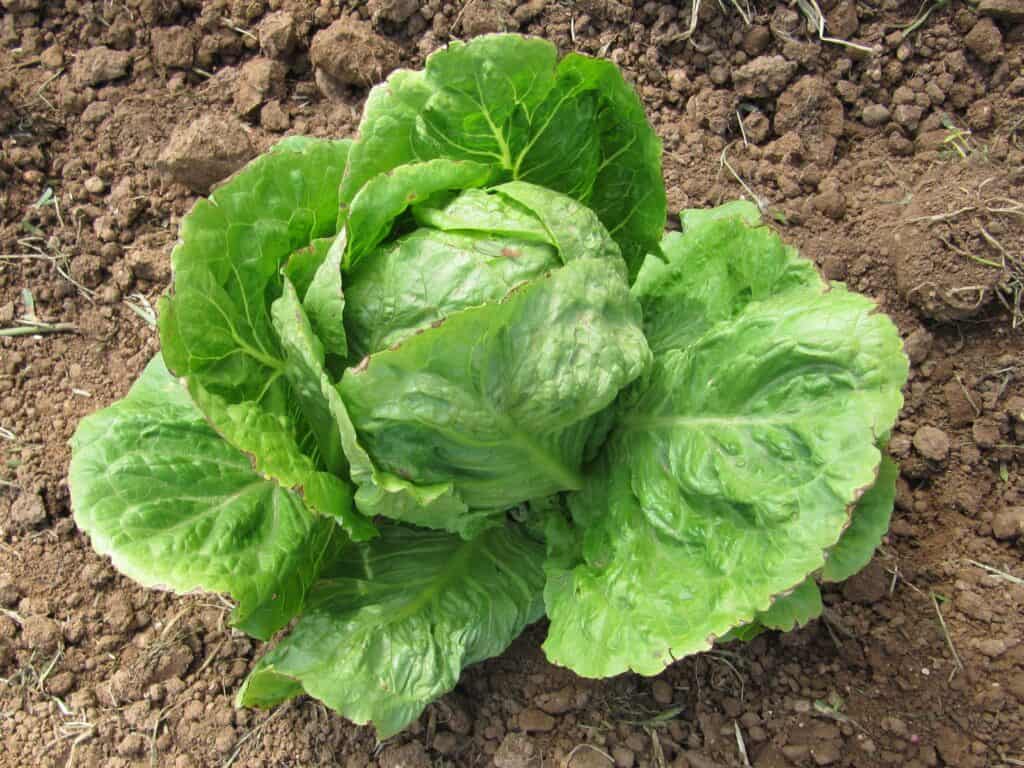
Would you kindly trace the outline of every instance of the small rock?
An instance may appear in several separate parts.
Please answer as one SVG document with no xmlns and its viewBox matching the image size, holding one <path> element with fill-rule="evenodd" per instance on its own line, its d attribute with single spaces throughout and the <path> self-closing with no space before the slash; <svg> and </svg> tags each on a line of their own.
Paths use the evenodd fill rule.
<svg viewBox="0 0 1024 768">
<path fill-rule="evenodd" d="M 62 637 L 59 625 L 54 620 L 41 616 L 32 616 L 24 619 L 22 630 L 22 639 L 26 647 L 31 650 L 38 650 L 43 653 L 51 653 L 56 650 Z"/>
<path fill-rule="evenodd" d="M 947 458 L 950 448 L 950 440 L 945 432 L 933 426 L 923 426 L 916 431 L 913 437 L 913 445 L 922 456 L 932 461 L 941 462 Z"/>
<path fill-rule="evenodd" d="M 552 716 L 536 708 L 529 708 L 521 712 L 518 717 L 519 728 L 524 732 L 548 732 L 553 730 L 556 721 Z"/>
<path fill-rule="evenodd" d="M 796 72 L 798 65 L 780 56 L 761 56 L 740 67 L 733 72 L 733 82 L 735 90 L 739 95 L 750 98 L 766 98 L 781 93 Z"/>
<path fill-rule="evenodd" d="M 939 727 L 935 742 L 935 746 L 940 757 L 947 766 L 959 766 L 965 764 L 969 747 L 969 739 L 949 726 L 944 725 Z"/>
<path fill-rule="evenodd" d="M 187 186 L 197 193 L 206 194 L 212 185 L 224 179 L 242 167 L 255 153 L 247 131 L 238 120 L 215 114 L 205 114 L 191 122 L 183 124 L 172 133 L 170 140 L 158 158 L 157 167 L 177 182 Z"/>
<path fill-rule="evenodd" d="M 923 109 L 915 104 L 901 104 L 896 107 L 893 115 L 897 123 L 904 127 L 910 131 L 916 130 L 921 120 L 923 113 Z"/>
<path fill-rule="evenodd" d="M 280 98 L 285 92 L 285 67 L 279 61 L 262 57 L 257 57 L 247 62 L 241 69 L 233 99 L 236 110 L 240 115 L 248 115 L 256 110 L 269 98 Z"/>
<path fill-rule="evenodd" d="M 1001 432 L 999 424 L 992 418 L 984 417 L 976 420 L 972 426 L 972 436 L 976 445 L 980 448 L 985 449 L 989 449 L 994 447 L 1001 441 Z"/>
<path fill-rule="evenodd" d="M 71 78 L 78 87 L 97 86 L 127 75 L 132 62 L 132 55 L 126 52 L 113 50 L 105 46 L 97 46 L 83 51 L 78 54 L 71 69 Z"/>
<path fill-rule="evenodd" d="M 6 326 L 12 323 L 16 314 L 13 302 L 7 302 L 0 306 L 0 325 Z"/>
<path fill-rule="evenodd" d="M 761 25 L 753 25 L 745 32 L 742 42 L 743 49 L 749 56 L 758 56 L 766 50 L 771 42 L 771 31 L 767 26 Z"/>
<path fill-rule="evenodd" d="M 290 55 L 297 45 L 296 23 L 294 17 L 289 13 L 281 11 L 264 16 L 257 29 L 261 50 L 269 57 L 275 59 L 282 59 Z"/>
<path fill-rule="evenodd" d="M 75 677 L 73 673 L 68 671 L 63 671 L 55 674 L 47 678 L 46 683 L 46 688 L 47 692 L 55 696 L 64 697 L 75 687 Z"/>
<path fill-rule="evenodd" d="M 1024 703 L 1024 671 L 1017 672 L 1010 677 L 1006 685 L 1007 690 L 1021 702 Z"/>
<path fill-rule="evenodd" d="M 816 765 L 821 766 L 831 765 L 839 761 L 842 754 L 842 742 L 838 740 L 829 740 L 827 741 L 821 741 L 811 746 L 811 755 Z"/>
<path fill-rule="evenodd" d="M 1024 4 L 1019 0 L 982 0 L 978 6 L 978 13 L 983 16 L 989 16 L 1003 20 L 1012 23 L 1019 23 L 1024 22 Z"/>
<path fill-rule="evenodd" d="M 1011 507 L 1001 511 L 994 516 L 992 523 L 993 535 L 1000 540 L 1012 540 L 1024 535 L 1024 507 Z"/>
<path fill-rule="evenodd" d="M 260 125 L 265 129 L 276 132 L 286 132 L 290 126 L 290 117 L 278 100 L 272 100 L 263 106 L 260 112 Z"/>
<path fill-rule="evenodd" d="M 974 131 L 982 131 L 987 130 L 993 126 L 994 122 L 994 110 L 991 102 L 985 99 L 974 101 L 968 108 L 968 112 L 967 116 L 969 128 Z"/>
<path fill-rule="evenodd" d="M 863 569 L 843 583 L 843 595 L 848 600 L 867 605 L 875 603 L 883 599 L 889 591 L 889 580 L 883 566 L 876 562 L 871 562 Z"/>
<path fill-rule="evenodd" d="M 859 19 L 855 0 L 843 0 L 826 15 L 827 27 L 831 36 L 847 40 L 853 37 L 859 31 Z"/>
<path fill-rule="evenodd" d="M 870 127 L 879 127 L 884 125 L 889 122 L 891 115 L 889 109 L 883 105 L 879 104 L 870 104 L 863 109 L 862 116 L 862 120 L 864 124 Z"/>
<path fill-rule="evenodd" d="M 980 653 L 989 658 L 997 658 L 1003 655 L 1007 650 L 1007 644 L 1005 640 L 1001 638 L 986 638 L 975 641 L 974 645 Z"/>
<path fill-rule="evenodd" d="M 57 70 L 64 66 L 65 58 L 63 48 L 58 44 L 54 44 L 43 50 L 40 56 L 40 63 L 46 68 L 52 70 Z"/>
<path fill-rule="evenodd" d="M 113 109 L 109 102 L 103 101 L 94 101 L 86 107 L 81 116 L 83 122 L 90 125 L 97 125 L 105 119 L 112 113 Z"/>
<path fill-rule="evenodd" d="M 983 17 L 973 27 L 964 38 L 964 44 L 977 58 L 986 63 L 994 63 L 1002 57 L 1002 36 L 999 29 L 991 18 Z"/>
<path fill-rule="evenodd" d="M 845 216 L 846 208 L 846 203 L 845 196 L 838 190 L 827 190 L 814 196 L 812 203 L 815 209 L 827 217 L 836 221 L 840 220 Z"/>
<path fill-rule="evenodd" d="M 455 734 L 449 731 L 442 731 L 437 733 L 432 744 L 433 749 L 440 754 L 444 756 L 450 755 L 455 752 L 458 744 L 458 739 Z"/>
<path fill-rule="evenodd" d="M 398 24 L 405 22 L 420 8 L 419 0 L 369 0 L 367 7 L 375 24 L 382 20 Z"/>
<path fill-rule="evenodd" d="M 918 328 L 909 335 L 904 341 L 904 350 L 911 363 L 918 366 L 926 360 L 931 350 L 934 339 L 933 335 L 924 328 Z"/>
<path fill-rule="evenodd" d="M 559 690 L 542 694 L 536 698 L 536 705 L 545 712 L 552 715 L 562 715 L 574 708 L 574 690 L 570 685 Z"/>
<path fill-rule="evenodd" d="M 611 752 L 616 768 L 633 768 L 635 761 L 635 753 L 627 747 L 620 745 L 613 748 Z"/>
<path fill-rule="evenodd" d="M 151 41 L 154 61 L 158 66 L 186 70 L 192 67 L 195 55 L 197 43 L 195 33 L 190 29 L 179 25 L 165 28 L 154 28 L 151 33 Z"/>
<path fill-rule="evenodd" d="M 316 34 L 313 39 L 310 50 L 310 61 L 321 75 L 343 85 L 367 86 L 381 80 L 399 65 L 400 51 L 393 42 L 376 34 L 368 24 L 348 18 L 342 18 Z"/>
<path fill-rule="evenodd" d="M 531 768 L 535 762 L 536 747 L 531 739 L 521 733 L 509 733 L 504 738 L 494 756 L 493 761 L 496 768 Z"/>
<path fill-rule="evenodd" d="M 743 130 L 748 139 L 755 144 L 761 144 L 769 138 L 771 133 L 771 124 L 769 119 L 761 110 L 753 110 L 743 117 Z"/>
<path fill-rule="evenodd" d="M 383 751 L 378 760 L 379 768 L 432 768 L 432 763 L 427 754 L 426 749 L 418 739 L 401 745 L 391 746 Z M 414 722 L 411 728 L 422 727 L 419 723 Z"/>
<path fill-rule="evenodd" d="M 11 608 L 17 605 L 22 595 L 21 589 L 8 577 L 4 577 L 0 579 L 0 607 Z"/>
<path fill-rule="evenodd" d="M 579 748 L 574 750 L 572 757 L 566 762 L 566 768 L 610 768 L 614 764 L 603 750 L 584 744 Z"/>
<path fill-rule="evenodd" d="M 140 755 L 144 752 L 146 745 L 146 741 L 142 734 L 136 733 L 130 733 L 121 740 L 117 747 L 118 754 L 126 758 L 136 757 Z"/>
<path fill-rule="evenodd" d="M 169 281 L 171 274 L 170 264 L 166 251 L 141 248 L 128 251 L 125 258 L 126 265 L 134 277 L 154 283 L 163 283 Z"/>
<path fill-rule="evenodd" d="M 47 513 L 41 496 L 36 493 L 24 492 L 18 496 L 11 506 L 10 513 L 12 521 L 19 525 L 31 528 L 40 525 L 46 521 Z"/>
<path fill-rule="evenodd" d="M 106 185 L 102 178 L 95 176 L 90 176 L 84 183 L 85 189 L 91 194 L 101 194 L 106 190 Z"/>
<path fill-rule="evenodd" d="M 652 684 L 651 689 L 652 695 L 656 703 L 662 706 L 666 706 L 671 705 L 674 699 L 674 692 L 671 686 L 665 681 L 657 678 Z"/>
</svg>

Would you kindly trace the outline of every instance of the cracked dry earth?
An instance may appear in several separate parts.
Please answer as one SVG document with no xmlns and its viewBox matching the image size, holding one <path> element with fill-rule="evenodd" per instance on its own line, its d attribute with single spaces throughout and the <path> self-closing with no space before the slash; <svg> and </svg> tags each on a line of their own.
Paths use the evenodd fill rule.
<svg viewBox="0 0 1024 768">
<path fill-rule="evenodd" d="M 0 337 L 0 766 L 345 766 L 351 768 L 445 766 L 674 766 L 881 766 L 981 768 L 1024 765 L 1024 480 L 1024 330 L 1020 305 L 1024 243 L 1024 6 L 1017 0 L 924 4 L 894 0 L 820 0 L 829 35 L 854 44 L 821 43 L 795 5 L 757 2 L 747 24 L 733 4 L 702 3 L 690 38 L 690 8 L 667 3 L 607 0 L 301 2 L 297 0 L 0 0 L 0 329 L 16 328 L 27 314 L 52 325 L 52 333 Z M 890 445 L 902 472 L 891 532 L 867 571 L 825 593 L 826 617 L 786 636 L 772 634 L 679 662 L 657 677 L 585 681 L 546 662 L 539 648 L 546 627 L 534 626 L 501 657 L 467 670 L 458 688 L 386 745 L 306 698 L 269 713 L 234 710 L 230 698 L 261 649 L 226 626 L 227 605 L 215 596 L 176 597 L 135 587 L 94 553 L 69 516 L 66 443 L 81 417 L 123 395 L 158 345 L 146 315 L 169 281 L 169 252 L 179 220 L 201 192 L 284 135 L 352 136 L 367 88 L 397 66 L 420 66 L 426 53 L 450 40 L 499 30 L 539 34 L 568 49 L 612 58 L 636 86 L 665 147 L 664 167 L 671 211 L 755 194 L 782 232 L 829 276 L 873 297 L 899 324 L 912 365 L 905 406 Z"/>
</svg>

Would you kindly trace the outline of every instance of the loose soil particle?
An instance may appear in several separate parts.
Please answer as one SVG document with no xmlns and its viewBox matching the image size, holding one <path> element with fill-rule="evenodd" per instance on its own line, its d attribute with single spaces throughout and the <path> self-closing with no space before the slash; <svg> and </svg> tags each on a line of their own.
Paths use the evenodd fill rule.
<svg viewBox="0 0 1024 768">
<path fill-rule="evenodd" d="M 0 326 L 11 326 L 25 311 L 22 290 L 31 290 L 39 317 L 74 324 L 78 333 L 0 338 L 0 425 L 16 437 L 0 441 L 0 766 L 220 766 L 236 754 L 234 766 L 602 766 L 741 766 L 737 727 L 753 766 L 999 766 L 1024 759 L 1024 618 L 1021 453 L 1024 425 L 1024 335 L 1013 328 L 1014 274 L 1001 267 L 1002 252 L 1020 259 L 1024 251 L 1022 114 L 1022 10 L 1013 0 L 938 7 L 913 34 L 903 35 L 919 4 L 821 2 L 831 34 L 878 48 L 877 56 L 819 42 L 793 6 L 758 6 L 748 28 L 730 4 L 702 3 L 695 34 L 687 40 L 689 4 L 581 0 L 575 3 L 375 0 L 369 3 L 211 2 L 44 3 L 39 0 L 4 0 L 0 25 L 0 254 L 43 251 L 55 259 L 0 260 Z M 66 475 L 69 439 L 81 417 L 123 395 L 158 347 L 155 332 L 127 303 L 155 305 L 170 280 L 169 256 L 178 224 L 197 197 L 286 133 L 352 137 L 368 88 L 397 66 L 420 67 L 424 54 L 451 39 L 503 28 L 546 36 L 563 49 L 612 58 L 635 86 L 662 141 L 670 210 L 709 206 L 747 193 L 721 160 L 758 196 L 785 237 L 828 274 L 875 299 L 899 323 L 913 365 L 892 448 L 902 471 L 892 532 L 870 569 L 845 586 L 825 586 L 826 618 L 784 637 L 772 634 L 681 661 L 651 681 L 628 675 L 605 681 L 583 680 L 543 659 L 544 622 L 532 627 L 502 656 L 467 670 L 458 687 L 386 746 L 306 697 L 271 713 L 235 710 L 230 699 L 261 647 L 227 628 L 227 608 L 215 596 L 177 596 L 141 588 L 114 573 L 71 523 Z M 55 205 L 35 205 L 50 187 Z"/>
</svg>

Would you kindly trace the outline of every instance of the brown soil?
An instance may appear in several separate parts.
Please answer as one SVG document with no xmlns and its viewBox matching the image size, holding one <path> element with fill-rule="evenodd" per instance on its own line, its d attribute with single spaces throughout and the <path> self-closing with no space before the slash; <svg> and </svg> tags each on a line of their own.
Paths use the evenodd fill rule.
<svg viewBox="0 0 1024 768">
<path fill-rule="evenodd" d="M 940 7 L 906 40 L 899 31 L 920 11 L 917 0 L 819 0 L 833 34 L 877 49 L 876 55 L 815 39 L 794 7 L 765 5 L 747 27 L 730 3 L 703 2 L 694 36 L 684 39 L 690 13 L 667 4 L 606 0 L 469 2 L 373 0 L 366 7 L 281 0 L 126 0 L 122 2 L 1 0 L 0 42 L 0 327 L 11 328 L 26 313 L 74 331 L 0 338 L 0 763 L 4 766 L 540 766 L 759 766 L 1024 766 L 1024 567 L 1020 534 L 1024 521 L 1024 340 L 1020 312 L 1024 171 L 1024 14 L 1012 0 Z M 830 276 L 874 297 L 901 326 L 913 364 L 905 407 L 891 443 L 903 471 L 892 532 L 869 570 L 825 594 L 827 618 L 786 636 L 770 635 L 679 662 L 654 680 L 631 676 L 587 682 L 547 663 L 539 649 L 544 625 L 531 628 L 505 655 L 467 671 L 458 690 L 385 745 L 306 698 L 267 714 L 234 710 L 230 698 L 260 649 L 225 626 L 227 606 L 214 596 L 177 597 L 141 589 L 117 575 L 72 524 L 65 478 L 69 439 L 79 418 L 121 396 L 159 345 L 143 315 L 168 284 L 168 249 L 195 193 L 286 133 L 352 135 L 367 87 L 397 63 L 418 67 L 424 54 L 448 40 L 501 29 L 545 35 L 562 47 L 613 58 L 634 81 L 664 142 L 670 207 L 708 206 L 750 192 L 758 197 L 785 235 Z M 216 128 L 188 136 L 188 126 L 201 116 Z"/>
</svg>

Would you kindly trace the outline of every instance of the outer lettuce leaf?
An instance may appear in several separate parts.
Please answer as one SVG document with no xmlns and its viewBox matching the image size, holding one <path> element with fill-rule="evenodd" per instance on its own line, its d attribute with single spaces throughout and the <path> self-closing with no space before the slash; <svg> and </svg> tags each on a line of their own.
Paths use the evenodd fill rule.
<svg viewBox="0 0 1024 768">
<path fill-rule="evenodd" d="M 786 245 L 768 227 L 760 226 L 760 215 L 755 205 L 745 201 L 737 201 L 703 211 L 685 211 L 681 214 L 683 232 L 666 234 L 662 244 L 664 259 L 648 256 L 633 286 L 633 292 L 643 306 L 645 334 L 654 354 L 684 347 L 697 339 L 716 323 L 733 317 L 749 303 L 793 290 L 807 289 L 819 292 L 824 284 L 810 261 L 799 257 L 795 249 Z"/>
<path fill-rule="evenodd" d="M 556 552 L 548 563 L 547 607 L 552 622 L 546 649 L 550 658 L 587 676 L 608 676 L 630 669 L 646 674 L 656 673 L 674 658 L 708 648 L 715 638 L 769 610 L 773 598 L 794 588 L 825 563 L 825 551 L 838 542 L 858 498 L 874 483 L 881 457 L 875 443 L 896 419 L 908 368 L 896 329 L 868 300 L 838 287 L 813 291 L 800 279 L 780 283 L 790 289 L 757 301 L 739 295 L 727 302 L 733 313 L 702 332 L 664 333 L 652 372 L 622 397 L 617 428 L 582 491 L 569 497 L 573 520 L 584 534 L 581 549 Z M 680 299 L 700 302 L 705 283 L 698 282 L 677 292 Z M 729 264 L 743 256 L 731 246 L 715 254 Z M 766 277 L 775 281 L 780 271 L 768 269 Z M 644 302 L 651 288 L 635 290 Z M 782 274 L 801 274 L 799 269 L 787 267 Z"/>
<path fill-rule="evenodd" d="M 419 485 L 451 484 L 470 509 L 502 509 L 524 500 L 582 486 L 581 460 L 591 429 L 591 418 L 612 402 L 621 388 L 641 374 L 651 360 L 639 326 L 639 312 L 616 268 L 606 260 L 582 259 L 518 289 L 504 302 L 457 312 L 438 327 L 373 356 L 345 373 L 339 388 L 363 446 L 381 468 Z"/>
<path fill-rule="evenodd" d="M 338 189 L 351 142 L 307 139 L 286 142 L 249 164 L 205 200 L 200 200 L 181 224 L 181 240 L 173 252 L 174 292 L 160 303 L 160 336 L 168 368 L 187 379 L 190 394 L 213 426 L 232 445 L 250 455 L 258 472 L 305 493 L 308 505 L 341 521 L 359 522 L 351 513 L 350 489 L 334 476 L 346 469 L 336 432 L 321 419 L 327 410 L 310 398 L 320 382 L 304 380 L 302 368 L 279 334 L 289 329 L 275 326 L 270 309 L 283 290 L 283 271 L 316 282 L 312 264 L 323 256 L 322 239 L 335 234 L 339 204 Z M 365 532 L 352 528 L 351 534 L 360 538 Z M 341 332 L 341 317 L 336 318 L 336 328 Z"/>
<path fill-rule="evenodd" d="M 887 456 L 883 456 L 876 483 L 860 499 L 853 513 L 850 526 L 843 533 L 838 543 L 829 552 L 822 574 L 824 581 L 839 582 L 849 578 L 867 565 L 888 529 L 896 493 L 896 483 L 899 473 L 898 465 Z"/>
<path fill-rule="evenodd" d="M 820 590 L 813 576 L 806 579 L 790 591 L 776 597 L 770 608 L 757 614 L 756 623 L 766 628 L 788 632 L 798 626 L 803 626 L 822 614 L 823 607 Z"/>
<path fill-rule="evenodd" d="M 495 181 L 525 180 L 569 195 L 592 207 L 618 243 L 633 273 L 647 252 L 656 252 L 665 219 L 665 196 L 660 167 L 660 143 L 646 119 L 641 103 L 613 64 L 570 53 L 558 64 L 555 47 L 547 41 L 513 35 L 486 35 L 465 44 L 456 42 L 428 57 L 425 71 L 399 71 L 370 93 L 341 192 L 344 201 L 352 202 L 361 188 L 377 175 L 407 164 L 438 158 L 469 161 L 490 167 Z"/>
<path fill-rule="evenodd" d="M 348 356 L 348 344 L 343 323 L 345 299 L 342 283 L 341 265 L 345 246 L 345 235 L 342 231 L 331 244 L 311 279 L 307 289 L 303 291 L 296 285 L 297 296 L 301 298 L 304 311 L 316 336 L 323 345 L 325 352 L 334 355 L 343 360 Z"/>
<path fill-rule="evenodd" d="M 430 702 L 455 687 L 464 666 L 500 654 L 525 627 L 543 614 L 543 547 L 511 526 L 492 528 L 469 542 L 445 533 L 388 525 L 374 542 L 345 549 L 330 563 L 311 594 L 305 613 L 289 636 L 259 661 L 238 695 L 239 705 L 267 707 L 305 691 L 356 723 L 374 723 L 380 739 L 393 735 L 415 719 Z"/>
<path fill-rule="evenodd" d="M 159 586 L 183 592 L 199 589 L 229 592 L 239 602 L 231 621 L 247 633 L 265 639 L 299 613 L 331 538 L 343 535 L 334 524 L 306 509 L 301 498 L 254 472 L 247 457 L 217 436 L 157 355 L 124 399 L 82 420 L 72 440 L 70 483 L 75 520 L 90 536 L 96 551 L 111 557 L 116 568 L 145 586 Z"/>
</svg>

